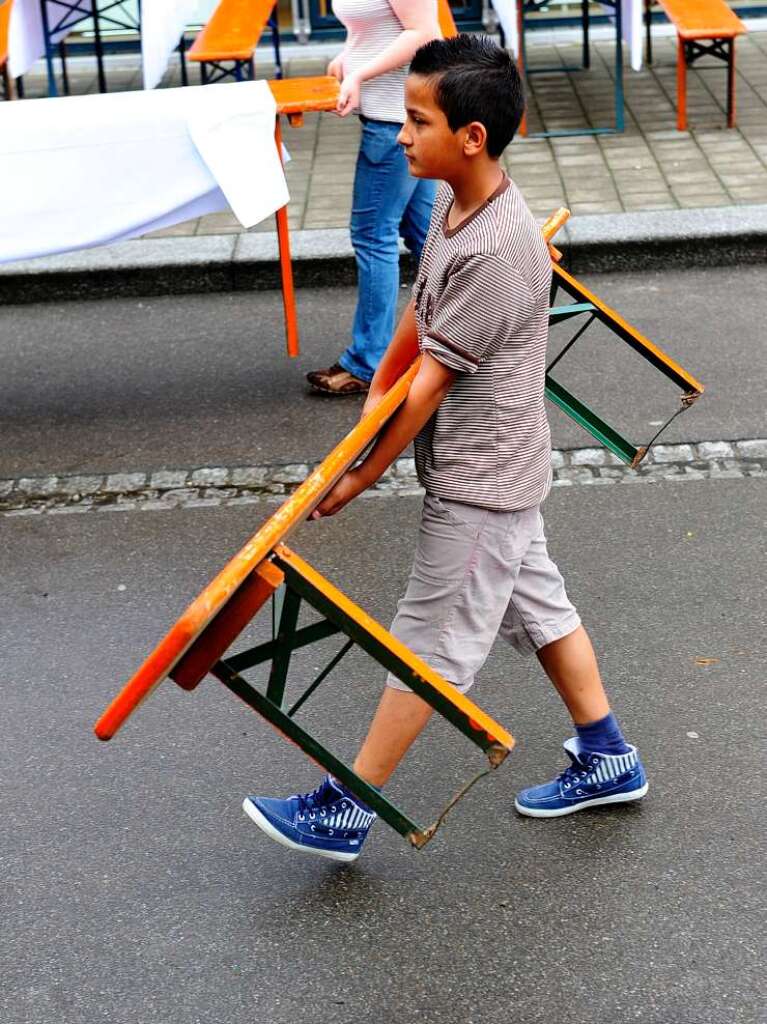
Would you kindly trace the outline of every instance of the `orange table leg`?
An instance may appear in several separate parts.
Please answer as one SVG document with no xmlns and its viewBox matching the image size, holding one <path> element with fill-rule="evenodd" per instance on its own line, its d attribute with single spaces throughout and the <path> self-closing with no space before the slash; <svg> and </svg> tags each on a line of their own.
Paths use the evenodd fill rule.
<svg viewBox="0 0 767 1024">
<path fill-rule="evenodd" d="M 727 41 L 728 54 L 727 66 L 728 70 L 727 93 L 727 120 L 728 128 L 735 127 L 736 108 L 735 95 L 735 40 L 734 38 Z"/>
<path fill-rule="evenodd" d="M 290 248 L 288 216 L 288 209 L 286 205 L 275 214 L 277 229 L 283 300 L 285 320 L 287 353 L 291 358 L 299 355 L 299 343 L 297 317 Z M 275 141 L 282 160 L 282 138 L 279 114 L 276 119 L 275 130 Z"/>
<path fill-rule="evenodd" d="M 677 70 L 677 94 L 678 104 L 677 127 L 679 131 L 687 131 L 687 101 L 686 78 L 687 69 L 686 62 L 685 43 L 680 35 L 678 41 Z"/>
</svg>

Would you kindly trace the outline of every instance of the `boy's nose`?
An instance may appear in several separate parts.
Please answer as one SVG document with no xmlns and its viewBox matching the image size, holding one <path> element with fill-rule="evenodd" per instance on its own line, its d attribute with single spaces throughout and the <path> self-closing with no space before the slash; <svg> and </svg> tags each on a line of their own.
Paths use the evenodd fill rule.
<svg viewBox="0 0 767 1024">
<path fill-rule="evenodd" d="M 396 139 L 397 143 L 403 146 L 406 146 L 410 144 L 410 140 L 408 135 L 406 133 L 405 126 L 403 125 Z"/>
</svg>

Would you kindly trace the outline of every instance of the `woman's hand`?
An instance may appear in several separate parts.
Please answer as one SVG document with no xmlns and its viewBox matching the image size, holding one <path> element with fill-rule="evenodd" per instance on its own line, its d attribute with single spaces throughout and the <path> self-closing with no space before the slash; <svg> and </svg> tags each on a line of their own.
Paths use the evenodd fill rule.
<svg viewBox="0 0 767 1024">
<path fill-rule="evenodd" d="M 344 56 L 343 52 L 329 62 L 327 69 L 327 75 L 336 78 L 339 82 L 343 81 L 344 75 L 344 66 L 343 64 Z"/>
<path fill-rule="evenodd" d="M 342 79 L 336 113 L 341 117 L 345 117 L 359 107 L 360 103 L 360 93 L 362 82 L 362 78 L 359 72 L 351 72 Z"/>
<path fill-rule="evenodd" d="M 358 470 L 352 469 L 342 476 L 310 516 L 312 520 L 334 515 L 359 494 L 366 489 L 367 484 Z"/>
</svg>

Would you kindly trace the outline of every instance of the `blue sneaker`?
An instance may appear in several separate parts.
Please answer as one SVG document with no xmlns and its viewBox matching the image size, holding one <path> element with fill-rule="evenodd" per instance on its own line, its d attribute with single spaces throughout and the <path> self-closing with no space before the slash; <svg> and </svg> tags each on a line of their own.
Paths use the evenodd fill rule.
<svg viewBox="0 0 767 1024">
<path fill-rule="evenodd" d="M 377 815 L 356 799 L 342 785 L 329 775 L 316 790 L 306 795 L 294 795 L 285 799 L 258 797 L 246 797 L 242 806 L 246 814 L 271 838 L 291 849 L 345 862 L 353 861 L 358 857 L 367 834 Z"/>
<path fill-rule="evenodd" d="M 521 791 L 515 801 L 515 808 L 520 814 L 536 817 L 552 817 L 566 815 L 582 809 L 607 804 L 636 801 L 642 798 L 649 788 L 644 769 L 635 747 L 631 747 L 626 755 L 608 755 L 599 753 L 581 754 L 577 737 L 563 743 L 572 763 L 552 782 Z"/>
</svg>

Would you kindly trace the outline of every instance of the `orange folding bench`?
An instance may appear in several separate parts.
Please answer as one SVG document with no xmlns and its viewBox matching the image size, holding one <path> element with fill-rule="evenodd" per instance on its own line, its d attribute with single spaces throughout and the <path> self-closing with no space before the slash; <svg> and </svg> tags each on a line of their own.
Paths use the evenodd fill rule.
<svg viewBox="0 0 767 1024">
<path fill-rule="evenodd" d="M 0 74 L 3 84 L 4 99 L 14 99 L 13 81 L 10 75 L 8 67 L 8 38 L 10 15 L 13 0 L 0 0 Z"/>
<path fill-rule="evenodd" d="M 276 0 L 220 0 L 209 20 L 200 32 L 188 52 L 188 58 L 200 64 L 202 84 L 218 82 L 231 77 L 238 81 L 255 77 L 255 50 L 262 35 L 268 24 L 271 30 L 277 77 L 282 77 L 277 7 Z"/>
<path fill-rule="evenodd" d="M 660 6 L 677 31 L 677 128 L 681 131 L 687 130 L 687 68 L 702 56 L 710 56 L 727 63 L 727 125 L 731 128 L 735 126 L 735 38 L 747 32 L 745 25 L 723 0 L 658 0 Z M 651 0 L 645 0 L 648 63 L 652 63 L 652 50 L 650 26 Z"/>
</svg>

